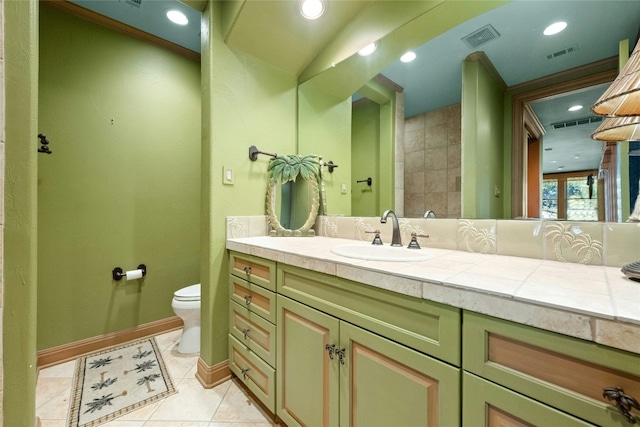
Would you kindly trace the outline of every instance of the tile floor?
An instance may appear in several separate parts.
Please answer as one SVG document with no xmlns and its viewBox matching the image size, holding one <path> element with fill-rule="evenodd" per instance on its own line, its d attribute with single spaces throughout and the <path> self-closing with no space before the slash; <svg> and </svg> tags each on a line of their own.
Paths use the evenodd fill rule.
<svg viewBox="0 0 640 427">
<path fill-rule="evenodd" d="M 267 416 L 235 380 L 230 380 L 212 389 L 204 389 L 195 377 L 198 355 L 181 355 L 176 350 L 182 331 L 178 330 L 156 336 L 156 341 L 177 390 L 175 394 L 102 425 L 106 427 L 270 427 L 274 426 Z M 36 416 L 40 417 L 41 427 L 66 427 L 66 423 L 75 364 L 75 360 L 43 369 L 39 373 L 36 390 Z"/>
</svg>

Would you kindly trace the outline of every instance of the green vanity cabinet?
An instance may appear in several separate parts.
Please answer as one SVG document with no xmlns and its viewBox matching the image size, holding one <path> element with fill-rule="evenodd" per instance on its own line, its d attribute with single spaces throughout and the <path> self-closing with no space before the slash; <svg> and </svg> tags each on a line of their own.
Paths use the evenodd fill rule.
<svg viewBox="0 0 640 427">
<path fill-rule="evenodd" d="M 456 366 L 460 366 L 461 340 L 461 309 L 383 289 L 377 287 L 287 265 L 277 264 L 277 293 L 298 301 L 414 349 Z"/>
<path fill-rule="evenodd" d="M 229 365 L 231 370 L 268 409 L 275 413 L 275 369 L 276 355 L 275 351 L 276 325 L 275 262 L 239 253 L 230 252 L 229 299 Z"/>
<path fill-rule="evenodd" d="M 463 388 L 464 392 L 463 407 L 463 417 L 462 426 L 467 427 L 531 427 L 535 426 L 544 427 L 551 426 L 556 427 L 584 427 L 593 425 L 560 411 L 474 375 L 463 371 Z"/>
<path fill-rule="evenodd" d="M 289 426 L 360 426 L 364 427 L 411 426 L 460 426 L 460 370 L 455 367 L 286 297 L 277 295 L 277 306 L 277 415 Z"/>
<path fill-rule="evenodd" d="M 595 425 L 606 427 L 620 427 L 632 425 L 618 411 L 614 404 L 603 397 L 603 389 L 619 387 L 635 399 L 640 399 L 640 355 L 604 346 L 591 342 L 496 318 L 465 311 L 463 315 L 463 369 L 487 380 L 505 387 L 534 400 L 580 418 Z M 478 406 L 473 403 L 466 404 L 469 399 L 475 399 L 465 383 L 463 389 L 464 408 Z M 636 421 L 640 422 L 640 412 L 634 409 L 630 412 L 635 415 Z M 555 425 L 543 422 L 535 425 Z M 469 426 L 479 425 L 470 421 Z"/>
</svg>

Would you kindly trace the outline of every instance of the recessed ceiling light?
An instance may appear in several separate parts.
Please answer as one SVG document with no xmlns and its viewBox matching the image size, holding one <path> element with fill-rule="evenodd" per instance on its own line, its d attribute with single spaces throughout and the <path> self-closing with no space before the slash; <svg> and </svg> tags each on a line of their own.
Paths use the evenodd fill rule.
<svg viewBox="0 0 640 427">
<path fill-rule="evenodd" d="M 189 21 L 185 14 L 177 10 L 170 10 L 166 12 L 166 14 L 167 18 L 174 23 L 182 26 L 187 25 Z"/>
<path fill-rule="evenodd" d="M 370 55 L 375 51 L 377 47 L 375 42 L 373 43 L 371 43 L 366 46 L 358 51 L 358 54 L 361 56 L 366 56 Z"/>
<path fill-rule="evenodd" d="M 405 63 L 411 62 L 412 61 L 416 58 L 416 54 L 414 52 L 410 51 L 407 52 L 401 56 L 400 60 Z"/>
<path fill-rule="evenodd" d="M 550 25 L 544 30 L 543 34 L 546 35 L 553 35 L 558 33 L 562 31 L 567 27 L 567 23 L 562 21 L 558 22 L 557 22 Z"/>
<path fill-rule="evenodd" d="M 301 4 L 300 8 L 300 12 L 304 18 L 311 20 L 316 19 L 322 15 L 324 11 L 324 3 L 320 0 L 304 0 Z"/>
<path fill-rule="evenodd" d="M 570 107 L 569 106 L 568 111 L 573 111 L 571 112 L 580 110 L 584 107 L 581 105 L 575 105 Z"/>
</svg>

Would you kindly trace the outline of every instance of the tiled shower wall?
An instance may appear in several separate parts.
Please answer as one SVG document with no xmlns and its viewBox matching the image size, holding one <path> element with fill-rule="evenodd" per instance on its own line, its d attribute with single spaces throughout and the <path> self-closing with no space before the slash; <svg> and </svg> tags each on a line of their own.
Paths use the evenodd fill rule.
<svg viewBox="0 0 640 427">
<path fill-rule="evenodd" d="M 412 117 L 405 121 L 404 132 L 404 217 L 422 217 L 427 210 L 433 210 L 439 218 L 460 218 L 461 211 L 461 104 L 453 105 Z"/>
</svg>

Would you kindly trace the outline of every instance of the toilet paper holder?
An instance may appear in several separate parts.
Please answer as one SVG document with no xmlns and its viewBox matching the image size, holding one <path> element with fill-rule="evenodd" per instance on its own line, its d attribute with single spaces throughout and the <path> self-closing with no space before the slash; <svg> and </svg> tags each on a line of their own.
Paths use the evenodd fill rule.
<svg viewBox="0 0 640 427">
<path fill-rule="evenodd" d="M 113 280 L 119 281 L 124 277 L 126 277 L 126 271 L 123 271 L 123 269 L 119 267 L 115 267 L 112 271 L 112 274 Z M 137 269 L 142 270 L 142 277 L 146 276 L 147 269 L 145 264 L 141 264 L 137 266 Z"/>
</svg>

